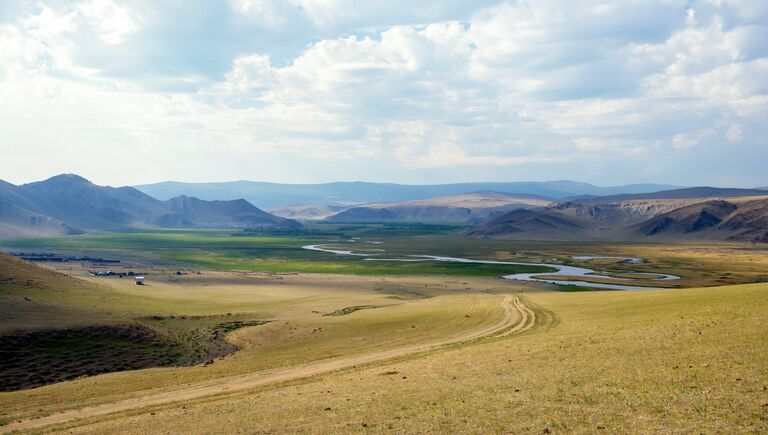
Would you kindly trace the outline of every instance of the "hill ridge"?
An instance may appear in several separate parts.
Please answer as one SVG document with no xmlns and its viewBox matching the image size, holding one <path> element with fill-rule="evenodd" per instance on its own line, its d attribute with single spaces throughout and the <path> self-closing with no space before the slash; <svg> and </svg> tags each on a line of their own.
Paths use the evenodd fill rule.
<svg viewBox="0 0 768 435">
<path fill-rule="evenodd" d="M 76 174 L 62 174 L 43 180 L 18 186 L 2 181 L 0 185 L 0 237 L 20 237 L 40 235 L 60 235 L 77 234 L 88 231 L 119 230 L 148 226 L 171 227 L 242 227 L 265 226 L 292 227 L 300 226 L 296 221 L 275 216 L 260 209 L 243 199 L 224 201 L 209 201 L 187 196 L 161 201 L 130 186 L 121 187 L 99 186 Z"/>
</svg>

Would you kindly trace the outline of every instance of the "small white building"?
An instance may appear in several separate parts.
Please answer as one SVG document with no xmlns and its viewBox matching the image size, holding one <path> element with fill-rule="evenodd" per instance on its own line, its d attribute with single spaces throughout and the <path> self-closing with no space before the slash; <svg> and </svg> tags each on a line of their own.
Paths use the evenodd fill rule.
<svg viewBox="0 0 768 435">
<path fill-rule="evenodd" d="M 135 284 L 138 285 L 144 285 L 145 277 L 143 276 L 135 276 Z"/>
</svg>

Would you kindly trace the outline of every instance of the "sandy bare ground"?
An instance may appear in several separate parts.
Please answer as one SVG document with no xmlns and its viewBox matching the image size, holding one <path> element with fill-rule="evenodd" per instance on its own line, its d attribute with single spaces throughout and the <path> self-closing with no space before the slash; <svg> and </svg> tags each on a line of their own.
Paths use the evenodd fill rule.
<svg viewBox="0 0 768 435">
<path fill-rule="evenodd" d="M 504 313 L 503 319 L 491 326 L 434 342 L 418 344 L 384 351 L 379 351 L 330 360 L 320 361 L 290 368 L 273 370 L 216 379 L 185 387 L 173 391 L 122 401 L 73 410 L 38 418 L 12 423 L 0 428 L 4 433 L 17 430 L 31 430 L 53 425 L 69 423 L 75 420 L 95 417 L 155 406 L 247 390 L 266 385 L 289 381 L 382 361 L 424 351 L 431 350 L 444 346 L 491 336 L 505 336 L 525 332 L 535 325 L 535 313 L 520 301 L 519 297 L 506 295 L 501 303 Z"/>
</svg>

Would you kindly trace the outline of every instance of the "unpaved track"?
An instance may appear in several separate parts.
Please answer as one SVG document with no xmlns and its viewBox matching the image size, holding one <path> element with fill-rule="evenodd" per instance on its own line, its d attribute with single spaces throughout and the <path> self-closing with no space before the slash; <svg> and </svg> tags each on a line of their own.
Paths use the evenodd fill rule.
<svg viewBox="0 0 768 435">
<path fill-rule="evenodd" d="M 265 385 L 305 378 L 324 373 L 399 357 L 448 345 L 490 336 L 506 336 L 527 331 L 535 325 L 535 314 L 515 296 L 505 296 L 501 304 L 504 311 L 504 317 L 495 325 L 439 341 L 408 346 L 395 349 L 345 357 L 312 363 L 291 368 L 260 372 L 215 379 L 168 392 L 75 410 L 71 410 L 35 419 L 12 423 L 0 428 L 4 432 L 35 429 L 53 425 L 66 423 L 79 419 L 95 417 L 153 406 L 201 398 L 251 389 Z"/>
</svg>

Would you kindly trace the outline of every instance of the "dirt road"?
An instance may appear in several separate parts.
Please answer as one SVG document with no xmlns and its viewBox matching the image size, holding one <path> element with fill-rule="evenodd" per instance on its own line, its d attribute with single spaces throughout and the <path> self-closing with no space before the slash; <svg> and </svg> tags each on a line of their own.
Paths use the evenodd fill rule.
<svg viewBox="0 0 768 435">
<path fill-rule="evenodd" d="M 435 342 L 414 345 L 388 350 L 327 360 L 289 368 L 227 377 L 201 383 L 165 393 L 151 395 L 143 397 L 68 411 L 39 418 L 12 423 L 0 428 L 4 433 L 16 430 L 25 430 L 36 429 L 52 425 L 67 423 L 74 420 L 95 417 L 153 406 L 196 399 L 251 389 L 261 386 L 309 377 L 316 375 L 390 359 L 437 348 L 443 346 L 490 336 L 504 336 L 525 332 L 534 326 L 536 320 L 534 312 L 526 306 L 515 296 L 505 296 L 501 304 L 504 311 L 504 317 L 495 325 Z"/>
</svg>

